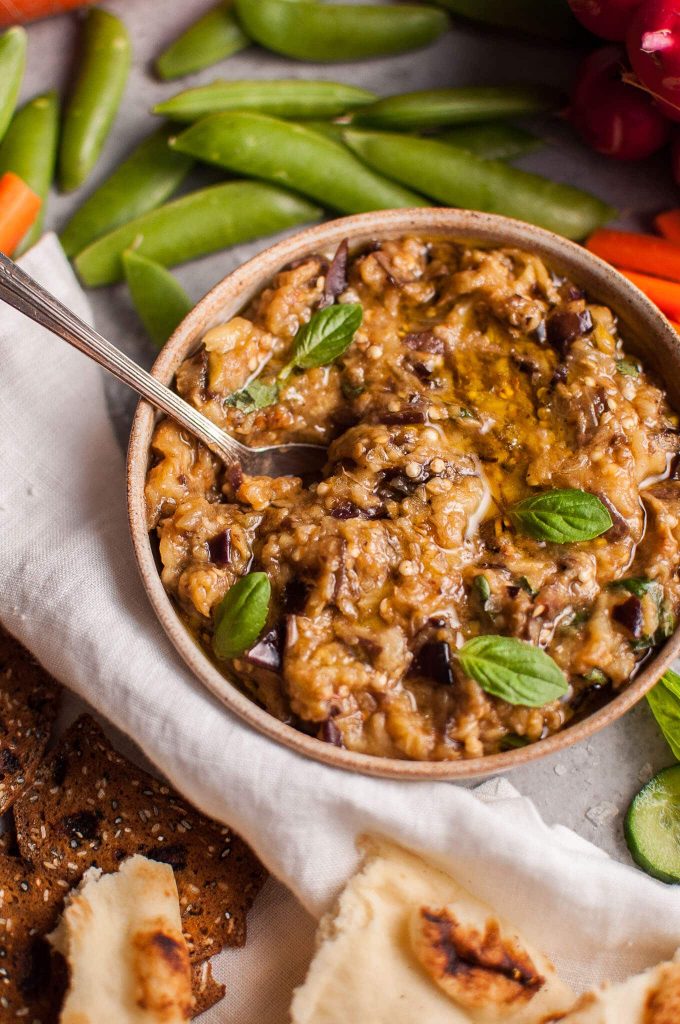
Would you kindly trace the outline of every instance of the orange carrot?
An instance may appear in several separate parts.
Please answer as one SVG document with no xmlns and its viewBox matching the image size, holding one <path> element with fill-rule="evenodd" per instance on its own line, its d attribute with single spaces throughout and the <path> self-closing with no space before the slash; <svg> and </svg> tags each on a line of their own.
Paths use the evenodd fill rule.
<svg viewBox="0 0 680 1024">
<path fill-rule="evenodd" d="M 89 0 L 0 0 L 0 26 L 10 25 L 34 20 L 51 16 L 85 4 Z"/>
<path fill-rule="evenodd" d="M 605 229 L 600 229 L 592 233 L 585 246 L 596 255 L 617 267 L 622 268 L 676 281 L 680 281 L 680 246 L 669 240 L 651 235 Z"/>
<path fill-rule="evenodd" d="M 12 172 L 6 172 L 0 179 L 0 252 L 11 257 L 14 250 L 38 216 L 42 200 L 21 178 Z"/>
<path fill-rule="evenodd" d="M 649 275 L 625 271 L 620 272 L 633 283 L 650 299 L 656 304 L 665 315 L 673 320 L 680 321 L 680 284 Z"/>
<path fill-rule="evenodd" d="M 680 244 L 680 208 L 664 211 L 656 217 L 654 223 L 658 231 L 667 239 L 677 244 Z"/>
</svg>

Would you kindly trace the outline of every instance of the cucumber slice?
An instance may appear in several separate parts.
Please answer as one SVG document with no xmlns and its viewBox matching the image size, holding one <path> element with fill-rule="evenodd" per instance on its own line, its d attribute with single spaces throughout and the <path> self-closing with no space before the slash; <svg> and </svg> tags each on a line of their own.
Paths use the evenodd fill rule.
<svg viewBox="0 0 680 1024">
<path fill-rule="evenodd" d="M 645 785 L 633 800 L 627 812 L 624 825 L 625 836 L 632 857 L 641 868 L 654 877 L 668 883 L 680 883 L 680 763 L 663 770 Z"/>
</svg>

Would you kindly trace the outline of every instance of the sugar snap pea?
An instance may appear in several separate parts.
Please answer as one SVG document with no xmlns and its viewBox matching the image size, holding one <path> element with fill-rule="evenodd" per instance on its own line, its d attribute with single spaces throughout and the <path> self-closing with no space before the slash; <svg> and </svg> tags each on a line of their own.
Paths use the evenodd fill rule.
<svg viewBox="0 0 680 1024">
<path fill-rule="evenodd" d="M 172 146 L 205 162 L 216 164 L 235 172 L 285 185 L 343 213 L 355 213 L 387 208 L 427 205 L 422 197 L 384 178 L 367 167 L 342 145 L 312 129 L 260 114 L 236 112 L 212 115 L 192 125 L 173 140 Z"/>
<path fill-rule="evenodd" d="M 389 6 L 344 4 L 320 5 L 302 0 L 235 0 L 238 17 L 246 32 L 263 47 L 292 58 L 317 62 L 348 61 L 411 50 L 424 46 L 434 41 L 447 29 L 449 22 L 444 12 L 431 6 L 407 4 Z"/>
<path fill-rule="evenodd" d="M 93 287 L 114 283 L 123 277 L 122 253 L 132 247 L 140 254 L 165 266 L 174 266 L 224 248 L 278 232 L 284 229 L 320 218 L 321 211 L 301 198 L 282 189 L 258 182 L 233 181 L 210 187 L 188 194 L 137 218 L 96 240 L 75 258 L 75 266 L 84 284 Z"/>
<path fill-rule="evenodd" d="M 126 281 L 136 310 L 151 340 L 160 347 L 164 344 L 181 321 L 191 309 L 193 304 L 180 284 L 166 268 L 130 249 L 125 251 L 122 256 L 123 267 Z"/>
<path fill-rule="evenodd" d="M 194 163 L 190 157 L 169 148 L 168 139 L 172 132 L 167 125 L 141 142 L 110 176 L 77 210 L 61 233 L 61 241 L 67 256 L 72 257 L 100 236 L 159 206 L 168 199 L 179 186 Z"/>
<path fill-rule="evenodd" d="M 185 91 L 155 106 L 152 111 L 176 121 L 193 122 L 213 113 L 233 111 L 254 111 L 286 118 L 321 118 L 337 116 L 359 106 L 372 103 L 376 98 L 374 94 L 362 88 L 342 83 L 296 79 L 280 79 L 271 81 L 253 80 L 230 81 L 220 80 Z"/>
<path fill-rule="evenodd" d="M 85 21 L 82 58 L 79 64 L 77 77 L 66 109 L 60 149 L 60 184 L 63 191 L 72 191 L 82 185 L 92 171 L 111 128 L 123 94 L 131 63 L 131 44 L 126 28 L 118 18 L 103 9 L 93 8 L 88 11 Z"/>
<path fill-rule="evenodd" d="M 569 8 L 567 0 L 434 0 L 432 1 L 458 15 L 492 27 L 509 29 L 558 41 L 570 40 L 578 34 L 578 25 Z"/>
<path fill-rule="evenodd" d="M 383 98 L 357 111 L 352 118 L 352 123 L 399 131 L 427 129 L 456 124 L 480 122 L 530 114 L 556 108 L 559 102 L 559 93 L 544 86 L 518 85 L 514 86 L 472 86 L 423 90 Z"/>
<path fill-rule="evenodd" d="M 613 209 L 594 196 L 568 185 L 560 184 L 510 166 L 501 161 L 483 159 L 443 142 L 394 134 L 347 129 L 344 134 L 347 144 L 372 167 L 404 184 L 419 188 L 427 195 L 447 205 L 502 214 L 532 223 L 573 239 L 582 239 L 615 214 Z"/>
<path fill-rule="evenodd" d="M 485 159 L 511 159 L 534 151 L 543 145 L 539 138 L 520 128 L 502 121 L 477 124 L 458 126 L 437 134 L 437 139 L 458 147 Z"/>
<path fill-rule="evenodd" d="M 14 116 L 0 146 L 0 176 L 10 170 L 18 175 L 42 200 L 41 208 L 37 219 L 15 251 L 15 257 L 26 251 L 41 236 L 47 197 L 53 180 L 58 140 L 59 106 L 57 93 L 51 92 L 34 98 L 25 104 Z"/>
<path fill-rule="evenodd" d="M 156 60 L 155 69 L 159 77 L 164 80 L 170 80 L 184 76 L 210 66 L 249 46 L 250 41 L 240 26 L 234 14 L 232 0 L 228 0 L 209 11 L 186 29 Z"/>
<path fill-rule="evenodd" d="M 21 26 L 13 26 L 0 36 L 0 140 L 2 139 L 8 127 L 14 111 L 20 89 L 26 62 L 27 34 Z"/>
</svg>

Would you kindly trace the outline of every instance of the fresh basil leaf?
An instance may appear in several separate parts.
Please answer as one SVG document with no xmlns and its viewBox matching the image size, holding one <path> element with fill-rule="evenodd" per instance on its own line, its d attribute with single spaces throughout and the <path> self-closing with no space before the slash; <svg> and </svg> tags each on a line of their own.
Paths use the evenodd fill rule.
<svg viewBox="0 0 680 1024">
<path fill-rule="evenodd" d="M 257 380 L 253 381 L 240 390 L 227 397 L 225 404 L 236 407 L 241 411 L 248 413 L 271 406 L 277 402 L 279 395 L 279 386 L 276 380 L 268 383 Z"/>
<path fill-rule="evenodd" d="M 218 659 L 225 660 L 236 658 L 250 648 L 257 640 L 265 625 L 267 619 L 271 594 L 271 586 L 268 576 L 263 572 L 252 572 L 238 580 L 229 590 L 218 607 L 215 616 L 215 627 L 213 641 L 213 648 Z"/>
<path fill-rule="evenodd" d="M 616 371 L 625 376 L 638 377 L 640 371 L 638 365 L 633 360 L 627 359 L 621 359 L 616 362 Z"/>
<path fill-rule="evenodd" d="M 491 596 L 491 589 L 487 577 L 483 575 L 476 575 L 473 580 L 473 584 L 481 601 L 483 607 L 485 607 L 487 602 Z"/>
<path fill-rule="evenodd" d="M 663 640 L 667 639 L 674 633 L 676 625 L 676 618 L 668 603 L 662 598 L 658 603 L 658 623 L 655 638 L 657 643 L 661 643 Z"/>
<path fill-rule="evenodd" d="M 482 635 L 468 641 L 456 652 L 464 672 L 473 679 L 487 692 L 501 698 L 511 704 L 532 707 L 540 707 L 566 694 L 568 690 L 567 679 L 552 658 L 541 649 L 527 642 L 514 638 L 495 635 Z"/>
<path fill-rule="evenodd" d="M 676 759 L 680 761 L 680 675 L 669 669 L 647 695 L 647 701 L 658 724 Z"/>
<path fill-rule="evenodd" d="M 559 543 L 568 543 L 591 540 L 606 532 L 613 525 L 611 516 L 604 504 L 596 495 L 577 489 L 557 489 L 529 496 L 509 510 L 509 516 L 514 525 L 522 532 L 536 539 Z"/>
<path fill-rule="evenodd" d="M 284 380 L 292 368 L 309 369 L 329 364 L 342 354 L 350 345 L 363 319 L 363 309 L 360 303 L 336 304 L 316 311 L 308 322 L 300 327 L 295 337 L 290 362 L 281 375 Z"/>
</svg>

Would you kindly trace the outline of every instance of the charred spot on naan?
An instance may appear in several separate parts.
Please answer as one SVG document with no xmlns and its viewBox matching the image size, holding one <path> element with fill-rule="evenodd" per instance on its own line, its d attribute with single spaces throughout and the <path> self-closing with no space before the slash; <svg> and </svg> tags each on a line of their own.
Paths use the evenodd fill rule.
<svg viewBox="0 0 680 1024">
<path fill-rule="evenodd" d="M 680 1020 L 680 963 L 667 964 L 662 970 L 657 986 L 648 994 L 645 1009 L 643 1024 L 677 1024 Z"/>
<path fill-rule="evenodd" d="M 159 921 L 157 926 L 149 930 L 136 932 L 132 938 L 132 944 L 137 991 L 137 1004 L 141 1009 L 154 1014 L 160 1019 L 173 1016 L 180 1005 L 184 1016 L 187 1020 L 191 1015 L 193 1004 L 191 989 L 191 968 L 186 944 L 181 933 L 168 930 L 163 921 Z"/>
<path fill-rule="evenodd" d="M 545 978 L 539 973 L 532 960 L 516 939 L 502 934 L 498 921 L 488 918 L 483 932 L 461 922 L 450 908 L 421 907 L 412 917 L 411 940 L 413 951 L 428 974 L 447 995 L 461 1006 L 471 1009 L 491 1007 L 512 1007 L 529 1002 L 545 983 Z"/>
</svg>

